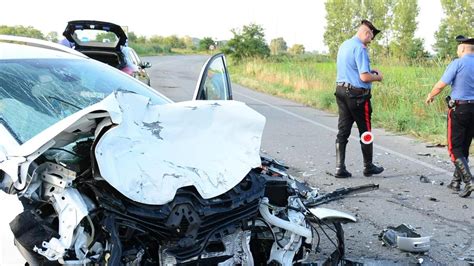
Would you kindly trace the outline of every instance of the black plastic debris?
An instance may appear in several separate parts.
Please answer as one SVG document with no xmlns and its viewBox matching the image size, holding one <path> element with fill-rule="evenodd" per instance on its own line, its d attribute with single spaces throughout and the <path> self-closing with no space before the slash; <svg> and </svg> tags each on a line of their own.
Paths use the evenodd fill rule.
<svg viewBox="0 0 474 266">
<path fill-rule="evenodd" d="M 430 201 L 439 202 L 439 200 L 437 198 L 433 197 L 429 197 L 429 199 Z"/>
<path fill-rule="evenodd" d="M 430 237 L 422 237 L 417 233 L 413 227 L 407 224 L 402 224 L 394 228 L 390 226 L 385 229 L 379 234 L 379 238 L 383 243 L 385 245 L 398 248 L 401 250 L 411 252 L 425 252 L 429 250 L 430 246 Z"/>
<path fill-rule="evenodd" d="M 423 156 L 430 157 L 433 156 L 429 153 L 417 153 L 418 156 Z"/>
<path fill-rule="evenodd" d="M 430 179 L 427 177 L 423 175 L 420 175 L 420 179 L 419 177 L 420 182 L 425 183 L 431 183 Z"/>
<path fill-rule="evenodd" d="M 424 146 L 427 148 L 442 148 L 447 146 L 439 143 L 436 144 L 428 145 Z"/>
</svg>

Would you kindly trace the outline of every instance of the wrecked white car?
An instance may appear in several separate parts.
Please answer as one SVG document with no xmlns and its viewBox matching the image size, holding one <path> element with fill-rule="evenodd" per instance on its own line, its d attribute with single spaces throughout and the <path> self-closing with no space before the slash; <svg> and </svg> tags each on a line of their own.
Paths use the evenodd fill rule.
<svg viewBox="0 0 474 266">
<path fill-rule="evenodd" d="M 341 222 L 355 222 L 354 216 L 328 209 L 316 208 L 319 196 L 317 192 L 288 175 L 284 166 L 271 159 L 260 156 L 260 146 L 265 118 L 243 103 L 234 101 L 223 54 L 212 57 L 205 65 L 198 81 L 194 101 L 174 103 L 144 84 L 117 70 L 66 48 L 29 39 L 0 36 L 0 187 L 5 193 L 16 195 L 25 208 L 10 224 L 17 247 L 30 265 L 46 264 L 143 265 L 187 264 L 221 265 L 278 263 L 285 265 L 308 262 L 317 257 L 321 238 L 329 235 L 322 230 L 333 231 L 333 242 L 337 244 L 333 263 L 345 254 Z"/>
</svg>

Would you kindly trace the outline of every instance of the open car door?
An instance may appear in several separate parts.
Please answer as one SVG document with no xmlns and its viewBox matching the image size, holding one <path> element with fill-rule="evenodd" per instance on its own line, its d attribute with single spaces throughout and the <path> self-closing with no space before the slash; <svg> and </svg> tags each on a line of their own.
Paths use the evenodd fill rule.
<svg viewBox="0 0 474 266">
<path fill-rule="evenodd" d="M 203 67 L 194 93 L 193 100 L 232 100 L 232 92 L 230 79 L 226 64 L 226 62 L 224 54 L 220 53 L 213 56 L 205 63 Z"/>
</svg>

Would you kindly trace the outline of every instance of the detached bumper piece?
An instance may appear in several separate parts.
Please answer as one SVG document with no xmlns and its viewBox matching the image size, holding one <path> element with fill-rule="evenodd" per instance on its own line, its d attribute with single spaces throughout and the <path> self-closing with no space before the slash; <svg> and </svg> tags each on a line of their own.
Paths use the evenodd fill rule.
<svg viewBox="0 0 474 266">
<path fill-rule="evenodd" d="M 403 251 L 420 253 L 423 252 L 427 252 L 430 248 L 430 237 L 421 237 L 415 230 L 412 226 L 406 224 L 402 224 L 396 227 L 389 227 L 383 230 L 379 235 L 379 239 L 387 245 L 392 247 L 396 247 Z"/>
</svg>

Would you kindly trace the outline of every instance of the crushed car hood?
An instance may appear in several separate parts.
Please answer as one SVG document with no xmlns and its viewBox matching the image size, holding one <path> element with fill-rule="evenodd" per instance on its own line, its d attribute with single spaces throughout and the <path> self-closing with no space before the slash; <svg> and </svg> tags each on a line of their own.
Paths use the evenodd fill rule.
<svg viewBox="0 0 474 266">
<path fill-rule="evenodd" d="M 193 101 L 162 105 L 150 105 L 148 99 L 138 95 L 128 94 L 117 94 L 117 100 L 122 112 L 122 120 L 120 124 L 106 132 L 99 140 L 95 152 L 101 175 L 118 190 L 131 199 L 145 204 L 165 204 L 173 199 L 177 189 L 187 186 L 194 186 L 204 199 L 208 199 L 219 195 L 229 190 L 240 182 L 251 169 L 260 165 L 260 146 L 265 118 L 241 102 L 231 101 Z"/>
<path fill-rule="evenodd" d="M 72 134 L 76 124 L 82 124 L 85 129 L 90 128 L 90 120 L 85 118 L 98 115 L 97 111 L 106 112 L 109 116 L 113 126 L 100 136 L 94 151 L 101 176 L 122 194 L 135 201 L 146 204 L 165 204 L 173 199 L 178 189 L 187 186 L 194 186 L 203 198 L 207 199 L 223 194 L 239 183 L 251 169 L 261 164 L 259 153 L 265 118 L 243 103 L 235 101 L 192 101 L 159 105 L 154 105 L 144 96 L 126 92 L 116 92 L 102 101 L 79 112 L 52 126 L 24 144 L 20 150 L 23 155 L 36 153 L 38 149 L 52 140 L 57 143 L 62 140 L 67 139 L 64 135 Z"/>
</svg>

